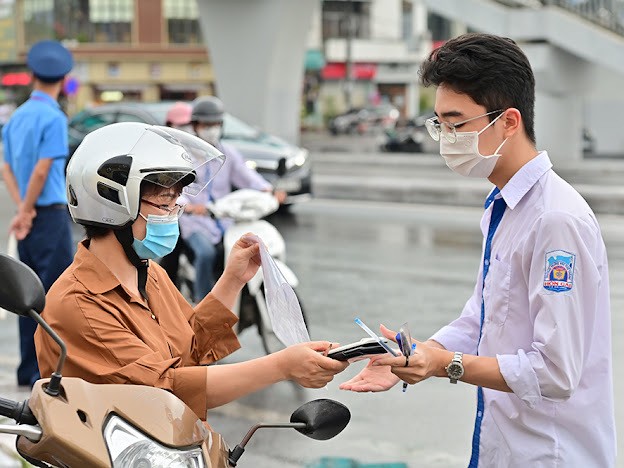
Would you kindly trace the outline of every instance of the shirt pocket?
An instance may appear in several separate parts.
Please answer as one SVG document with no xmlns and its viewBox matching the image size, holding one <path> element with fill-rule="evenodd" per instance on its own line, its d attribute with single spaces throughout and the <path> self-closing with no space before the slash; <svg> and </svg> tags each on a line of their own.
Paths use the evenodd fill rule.
<svg viewBox="0 0 624 468">
<path fill-rule="evenodd" d="M 510 286 L 511 280 L 511 265 L 503 260 L 492 259 L 486 279 L 487 283 L 486 291 L 484 291 L 485 321 L 490 322 L 494 325 L 502 326 L 505 322 L 509 313 Z"/>
</svg>

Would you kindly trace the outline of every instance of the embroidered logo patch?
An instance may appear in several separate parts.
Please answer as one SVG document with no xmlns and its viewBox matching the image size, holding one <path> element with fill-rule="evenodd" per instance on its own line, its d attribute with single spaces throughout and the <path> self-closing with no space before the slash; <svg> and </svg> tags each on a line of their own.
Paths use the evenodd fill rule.
<svg viewBox="0 0 624 468">
<path fill-rule="evenodd" d="M 562 292 L 571 290 L 573 285 L 574 269 L 576 255 L 572 253 L 561 250 L 546 252 L 545 259 L 545 271 L 543 287 L 547 290 L 557 292 Z"/>
</svg>

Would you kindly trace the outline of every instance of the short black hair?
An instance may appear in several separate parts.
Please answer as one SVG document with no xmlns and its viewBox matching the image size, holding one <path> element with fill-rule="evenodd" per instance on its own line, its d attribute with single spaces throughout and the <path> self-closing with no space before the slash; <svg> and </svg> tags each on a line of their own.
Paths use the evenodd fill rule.
<svg viewBox="0 0 624 468">
<path fill-rule="evenodd" d="M 465 94 L 478 104 L 484 106 L 488 112 L 514 107 L 518 109 L 522 117 L 527 137 L 535 144 L 534 115 L 535 91 L 535 78 L 527 57 L 513 39 L 488 34 L 468 33 L 457 37 L 448 41 L 439 48 L 433 51 L 420 67 L 419 73 L 423 86 L 446 86 L 458 93 Z M 497 116 L 492 114 L 490 120 Z"/>
<path fill-rule="evenodd" d="M 107 235 L 107 233 L 113 230 L 109 227 L 99 226 L 87 225 L 83 225 L 85 231 L 85 235 L 87 239 L 94 239 L 101 238 Z"/>
</svg>

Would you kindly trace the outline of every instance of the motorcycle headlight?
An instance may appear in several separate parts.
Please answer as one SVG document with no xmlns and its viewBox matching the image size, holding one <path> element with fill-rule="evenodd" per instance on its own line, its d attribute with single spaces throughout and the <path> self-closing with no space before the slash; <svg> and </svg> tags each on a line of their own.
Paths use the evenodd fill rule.
<svg viewBox="0 0 624 468">
<path fill-rule="evenodd" d="M 104 435 L 106 443 L 114 468 L 153 468 L 160 467 L 183 468 L 206 468 L 202 450 L 198 447 L 187 449 L 176 449 L 164 446 L 148 437 L 117 416 L 112 416 L 104 428 Z"/>
</svg>

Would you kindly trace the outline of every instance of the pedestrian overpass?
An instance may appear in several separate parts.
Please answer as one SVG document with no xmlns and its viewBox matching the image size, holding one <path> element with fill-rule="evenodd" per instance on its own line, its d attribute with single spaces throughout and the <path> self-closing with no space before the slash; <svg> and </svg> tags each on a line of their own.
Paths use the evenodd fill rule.
<svg viewBox="0 0 624 468">
<path fill-rule="evenodd" d="M 552 159 L 561 161 L 582 159 L 582 128 L 587 125 L 596 139 L 598 152 L 624 154 L 624 133 L 621 129 L 622 109 L 624 104 L 624 4 L 621 0 L 414 0 L 415 3 L 425 3 L 430 12 L 464 24 L 471 30 L 511 37 L 518 42 L 528 55 L 536 76 L 536 130 L 539 147 L 548 149 Z M 231 111 L 247 120 L 291 141 L 297 141 L 299 134 L 301 87 L 306 40 L 315 9 L 320 7 L 320 0 L 198 0 L 201 25 L 215 71 L 217 91 Z"/>
<path fill-rule="evenodd" d="M 539 147 L 548 149 L 553 158 L 559 161 L 582 158 L 582 126 L 589 126 L 597 141 L 597 152 L 624 154 L 624 134 L 621 130 L 621 111 L 624 101 L 624 3 L 617 0 L 460 0 L 425 0 L 428 10 L 449 19 L 463 23 L 471 30 L 506 36 L 516 40 L 527 54 L 536 74 L 536 130 Z"/>
</svg>

